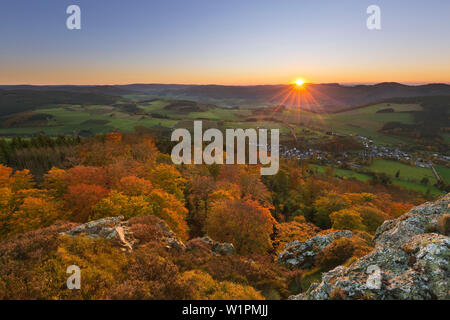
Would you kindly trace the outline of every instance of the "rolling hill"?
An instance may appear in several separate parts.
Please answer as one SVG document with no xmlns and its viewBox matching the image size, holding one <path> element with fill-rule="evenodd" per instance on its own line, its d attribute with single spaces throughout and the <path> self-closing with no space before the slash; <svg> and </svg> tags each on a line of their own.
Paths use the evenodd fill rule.
<svg viewBox="0 0 450 320">
<path fill-rule="evenodd" d="M 132 84 L 128 85 L 102 86 L 0 86 L 4 90 L 18 90 L 46 92 L 64 92 L 121 96 L 131 99 L 138 100 L 153 98 L 185 100 L 192 100 L 207 104 L 214 104 L 224 107 L 236 106 L 251 107 L 263 107 L 282 103 L 292 86 L 288 85 L 229 86 L 219 85 L 187 85 L 165 84 Z M 307 93 L 314 99 L 315 103 L 312 107 L 312 111 L 319 112 L 337 112 L 347 108 L 371 103 L 393 98 L 408 98 L 432 96 L 450 96 L 450 85 L 444 84 L 431 84 L 414 86 L 391 82 L 386 82 L 374 85 L 358 85 L 352 86 L 337 84 L 304 84 Z M 304 107 L 301 102 L 298 107 Z"/>
</svg>

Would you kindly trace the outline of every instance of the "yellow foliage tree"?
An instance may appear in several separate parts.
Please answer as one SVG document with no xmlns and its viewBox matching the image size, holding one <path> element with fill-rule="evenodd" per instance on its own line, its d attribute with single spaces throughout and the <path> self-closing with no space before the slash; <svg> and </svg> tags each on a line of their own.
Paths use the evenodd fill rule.
<svg viewBox="0 0 450 320">
<path fill-rule="evenodd" d="M 150 204 L 152 208 L 153 215 L 158 217 L 165 221 L 174 232 L 183 240 L 187 240 L 188 236 L 187 231 L 187 224 L 185 220 L 187 213 L 187 209 L 185 208 L 183 203 L 172 194 L 170 194 L 160 189 L 154 189 L 149 196 L 145 197 Z"/>
<path fill-rule="evenodd" d="M 59 215 L 59 211 L 55 204 L 42 198 L 37 198 L 29 197 L 24 199 L 22 204 L 19 206 L 18 210 L 12 213 L 11 219 L 15 222 L 10 224 L 11 233 L 20 233 L 42 227 L 48 226 L 56 220 Z"/>
<path fill-rule="evenodd" d="M 0 164 L 0 187 L 11 187 L 11 180 L 12 168 L 7 167 Z"/>
<path fill-rule="evenodd" d="M 66 192 L 68 184 L 68 174 L 65 170 L 54 167 L 45 175 L 44 176 L 44 184 L 43 182 L 44 187 L 51 191 L 54 196 L 60 197 Z"/>
<path fill-rule="evenodd" d="M 365 230 L 365 226 L 362 222 L 362 219 L 360 215 L 357 211 L 350 209 L 344 209 L 339 211 L 333 212 L 330 216 L 331 222 L 332 220 L 332 225 L 333 229 L 344 230 L 342 229 L 351 230 Z"/>
<path fill-rule="evenodd" d="M 323 229 L 331 228 L 330 214 L 333 212 L 350 207 L 351 203 L 348 198 L 342 195 L 338 194 L 334 192 L 329 192 L 328 194 L 319 198 L 314 202 L 314 206 L 316 210 L 315 214 L 313 215 L 313 219 L 314 223 Z"/>
<path fill-rule="evenodd" d="M 390 219 L 389 215 L 378 209 L 370 206 L 358 206 L 353 209 L 358 212 L 362 219 L 362 223 L 366 226 L 368 232 L 373 233 L 377 230 L 377 229 L 384 221 Z"/>
<path fill-rule="evenodd" d="M 122 215 L 127 220 L 133 217 L 142 215 L 151 214 L 153 213 L 152 208 L 143 196 L 129 196 L 117 191 L 113 190 L 108 197 L 104 198 L 97 203 L 93 209 L 93 213 L 90 217 L 90 220 L 94 220 L 106 217 L 114 216 L 118 216 Z"/>
<path fill-rule="evenodd" d="M 159 188 L 171 194 L 175 195 L 176 198 L 183 201 L 184 197 L 183 191 L 186 181 L 181 175 L 181 174 L 173 165 L 163 164 L 160 164 L 153 169 L 150 174 L 149 179 L 155 187 L 155 188 Z"/>
<path fill-rule="evenodd" d="M 35 183 L 32 175 L 28 169 L 23 169 L 25 170 L 16 171 L 12 176 L 11 188 L 14 192 L 15 191 L 23 189 L 29 189 L 34 187 Z"/>
</svg>

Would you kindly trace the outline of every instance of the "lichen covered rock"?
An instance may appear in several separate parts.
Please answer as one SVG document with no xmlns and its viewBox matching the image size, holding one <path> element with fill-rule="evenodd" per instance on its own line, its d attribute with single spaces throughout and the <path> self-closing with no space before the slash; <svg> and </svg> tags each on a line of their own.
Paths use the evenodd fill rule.
<svg viewBox="0 0 450 320">
<path fill-rule="evenodd" d="M 157 225 L 160 229 L 163 235 L 165 242 L 167 243 L 166 248 L 170 249 L 174 249 L 184 251 L 186 248 L 185 244 L 184 244 L 168 226 L 164 221 L 161 221 L 157 223 Z"/>
<path fill-rule="evenodd" d="M 384 222 L 379 228 L 374 236 L 375 248 L 372 252 L 347 267 L 340 266 L 322 275 L 322 282 L 313 284 L 305 293 L 290 297 L 290 299 L 319 300 L 339 298 L 344 299 L 411 299 L 415 300 L 430 299 L 450 299 L 450 241 L 448 235 L 436 233 L 440 219 L 449 212 L 450 200 L 450 195 L 446 195 L 436 202 L 423 204 L 414 208 L 409 212 L 394 220 Z"/>
<path fill-rule="evenodd" d="M 334 241 L 344 237 L 351 238 L 353 234 L 351 231 L 336 231 L 328 234 L 315 236 L 308 240 L 303 242 L 297 241 L 290 242 L 286 244 L 283 251 L 278 256 L 278 262 L 284 265 L 299 268 L 310 268 L 314 265 L 316 256 L 324 249 Z"/>
<path fill-rule="evenodd" d="M 127 221 L 123 221 L 124 217 L 122 215 L 117 217 L 108 217 L 82 224 L 62 234 L 72 236 L 79 236 L 84 235 L 90 238 L 101 238 L 112 241 L 115 244 L 122 248 L 123 250 L 130 251 L 137 242 L 133 235 L 129 230 Z"/>
<path fill-rule="evenodd" d="M 198 242 L 202 243 L 203 245 L 207 247 L 210 252 L 214 255 L 221 255 L 225 256 L 234 255 L 236 252 L 234 247 L 233 244 L 229 243 L 221 243 L 214 240 L 207 236 L 199 238 L 193 239 L 188 242 L 187 247 L 190 251 L 191 250 L 195 247 L 195 243 Z"/>
</svg>

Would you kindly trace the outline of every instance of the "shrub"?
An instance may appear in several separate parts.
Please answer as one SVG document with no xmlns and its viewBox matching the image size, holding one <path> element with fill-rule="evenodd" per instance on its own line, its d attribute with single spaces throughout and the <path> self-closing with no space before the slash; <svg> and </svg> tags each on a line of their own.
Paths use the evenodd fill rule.
<svg viewBox="0 0 450 320">
<path fill-rule="evenodd" d="M 362 222 L 365 226 L 368 232 L 369 232 L 374 234 L 377 229 L 384 221 L 389 219 L 389 216 L 381 211 L 381 210 L 371 207 L 367 206 L 360 206 L 355 208 L 355 212 L 356 210 L 362 218 Z"/>
<path fill-rule="evenodd" d="M 439 220 L 437 226 L 438 232 L 444 235 L 449 236 L 450 234 L 450 214 L 444 214 Z"/>
<path fill-rule="evenodd" d="M 264 300 L 264 297 L 260 293 L 250 286 L 246 286 L 226 281 L 216 281 L 208 274 L 198 270 L 184 272 L 181 276 L 182 281 L 184 282 L 186 287 L 190 288 L 190 299 L 199 300 Z"/>
<path fill-rule="evenodd" d="M 365 230 L 365 226 L 363 225 L 361 216 L 357 211 L 350 209 L 345 209 L 335 212 L 333 212 L 330 216 L 333 225 L 333 229 L 344 230 L 344 229 L 351 230 Z"/>
<path fill-rule="evenodd" d="M 357 237 L 351 238 L 341 238 L 334 241 L 320 252 L 316 259 L 316 265 L 326 270 L 332 269 L 339 265 L 344 264 L 346 261 L 354 256 L 358 258 L 370 252 L 371 248 L 365 243 L 365 241 Z"/>
<path fill-rule="evenodd" d="M 323 229 L 327 229 L 331 227 L 332 223 L 330 219 L 330 214 L 332 213 L 349 207 L 351 203 L 347 198 L 341 195 L 337 194 L 333 192 L 329 192 L 326 196 L 321 197 L 314 202 L 314 206 L 316 210 L 313 216 L 314 223 Z"/>
</svg>

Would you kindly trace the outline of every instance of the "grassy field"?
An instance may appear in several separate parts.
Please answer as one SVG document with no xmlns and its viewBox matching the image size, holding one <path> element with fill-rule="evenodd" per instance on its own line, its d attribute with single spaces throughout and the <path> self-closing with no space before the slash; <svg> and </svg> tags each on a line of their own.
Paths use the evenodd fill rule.
<svg viewBox="0 0 450 320">
<path fill-rule="evenodd" d="M 443 192 L 433 186 L 426 186 L 419 184 L 395 179 L 391 181 L 393 182 L 393 184 L 400 186 L 406 189 L 413 190 L 421 192 L 425 194 L 429 190 L 431 195 L 436 195 L 443 194 Z"/>
<path fill-rule="evenodd" d="M 155 100 L 147 102 L 137 102 L 139 114 L 126 112 L 119 104 L 115 106 L 93 105 L 63 105 L 37 109 L 34 113 L 50 115 L 52 117 L 47 124 L 39 127 L 23 125 L 9 128 L 0 128 L 0 135 L 30 135 L 42 132 L 52 135 L 84 130 L 94 133 L 100 133 L 113 130 L 132 131 L 136 126 L 159 127 L 173 128 L 178 127 L 187 120 L 191 121 L 197 119 L 215 121 L 225 128 L 250 128 L 265 127 L 269 129 L 280 128 L 282 133 L 289 134 L 291 129 L 283 123 L 288 123 L 292 125 L 297 136 L 312 139 L 323 139 L 325 131 L 332 131 L 344 134 L 358 134 L 374 139 L 376 143 L 389 145 L 401 143 L 412 143 L 409 138 L 384 134 L 379 131 L 386 122 L 397 121 L 404 123 L 413 123 L 411 111 L 416 111 L 421 109 L 420 105 L 397 104 L 380 104 L 336 114 L 318 114 L 296 109 L 287 109 L 283 113 L 269 114 L 267 116 L 279 118 L 280 122 L 268 121 L 249 122 L 244 120 L 248 117 L 254 117 L 250 108 L 236 109 L 222 108 L 204 104 L 197 104 L 200 110 L 188 112 L 176 109 L 171 109 L 170 105 L 175 100 Z M 388 108 L 394 109 L 395 113 L 377 113 L 377 111 Z M 306 134 L 304 128 L 308 128 Z"/>
<path fill-rule="evenodd" d="M 414 166 L 410 166 L 396 161 L 384 160 L 374 160 L 372 165 L 368 168 L 371 172 L 380 173 L 384 173 L 394 179 L 398 170 L 400 173 L 398 179 L 402 181 L 406 181 L 419 183 L 423 178 L 429 178 L 429 185 L 434 185 L 437 181 L 431 169 L 418 167 Z"/>
<path fill-rule="evenodd" d="M 354 179 L 359 180 L 365 182 L 371 180 L 371 176 L 364 174 L 355 172 L 355 171 L 337 168 L 333 168 L 333 173 L 334 171 L 335 176 L 348 179 Z M 319 173 L 325 173 L 325 166 L 313 165 L 312 167 L 317 169 Z"/>
<path fill-rule="evenodd" d="M 418 191 L 425 194 L 429 190 L 430 194 L 436 195 L 444 193 L 435 187 L 430 183 L 426 186 L 419 183 L 392 178 L 394 179 L 391 179 L 393 184 L 404 188 L 410 190 Z M 371 180 L 371 176 L 367 174 L 360 173 L 350 170 L 341 169 L 337 168 L 333 168 L 334 174 L 335 176 L 347 179 L 354 179 L 365 182 Z M 312 168 L 317 168 L 318 173 L 325 173 L 325 166 L 315 165 L 311 165 Z"/>
<path fill-rule="evenodd" d="M 35 114 L 48 115 L 48 121 L 44 120 L 41 126 L 20 125 L 8 128 L 0 127 L 0 135 L 6 136 L 11 135 L 30 136 L 42 132 L 48 135 L 67 134 L 84 131 L 85 134 L 105 133 L 114 130 L 130 132 L 137 126 L 171 129 L 176 128 L 191 128 L 195 119 L 202 119 L 204 129 L 211 128 L 257 128 L 280 129 L 281 139 L 292 139 L 292 130 L 294 130 L 297 138 L 303 139 L 315 144 L 331 138 L 324 132 L 332 131 L 344 134 L 358 134 L 374 139 L 377 144 L 412 143 L 408 138 L 388 135 L 378 132 L 385 122 L 395 121 L 406 123 L 413 123 L 412 111 L 419 111 L 423 107 L 412 104 L 380 104 L 335 114 L 316 114 L 301 110 L 287 109 L 281 113 L 265 114 L 263 118 L 275 118 L 280 121 L 246 121 L 247 118 L 255 118 L 251 108 L 223 108 L 205 104 L 170 100 L 156 100 L 144 102 L 133 96 L 137 102 L 136 108 L 127 111 L 125 100 L 113 105 L 67 105 L 51 106 L 34 110 Z M 422 192 L 440 193 L 434 186 L 436 179 L 431 169 L 421 168 L 387 160 L 374 160 L 371 166 L 361 168 L 363 172 L 359 173 L 351 170 L 334 169 L 335 176 L 346 178 L 353 178 L 362 181 L 369 181 L 372 177 L 364 172 L 384 173 L 389 175 L 394 184 L 410 189 Z M 436 169 L 444 181 L 450 182 L 450 169 L 438 166 Z M 376 113 L 387 108 L 393 109 L 394 113 Z M 419 182 L 426 177 L 429 181 L 428 185 L 423 185 Z M 324 172 L 324 168 L 317 165 L 318 172 Z M 395 176 L 399 170 L 399 178 Z"/>
<path fill-rule="evenodd" d="M 107 132 L 116 129 L 123 131 L 133 131 L 135 126 L 139 125 L 151 127 L 158 126 L 173 126 L 177 121 L 166 119 L 159 119 L 153 118 L 143 115 L 132 115 L 107 106 L 90 106 L 82 108 L 62 108 L 40 109 L 36 112 L 53 115 L 53 117 L 47 126 L 39 129 L 45 132 L 51 131 L 61 133 L 71 132 L 74 130 L 88 130 L 94 133 L 101 132 Z M 96 120 L 100 124 L 94 124 Z"/>
<path fill-rule="evenodd" d="M 444 181 L 445 183 L 449 184 L 450 182 L 450 168 L 448 168 L 440 166 L 435 166 L 436 171 L 437 171 L 440 176 Z"/>
<path fill-rule="evenodd" d="M 171 103 L 167 101 L 156 101 L 138 106 L 143 112 L 143 114 L 130 114 L 118 107 L 95 105 L 85 106 L 75 105 L 36 109 L 33 113 L 49 115 L 51 117 L 46 124 L 38 127 L 34 126 L 27 126 L 26 123 L 22 126 L 7 128 L 0 128 L 0 135 L 34 135 L 40 132 L 50 135 L 65 134 L 70 134 L 74 132 L 83 130 L 95 133 L 102 133 L 114 130 L 119 130 L 127 132 L 133 131 L 136 126 L 175 128 L 180 121 L 202 119 L 233 121 L 239 120 L 251 113 L 247 110 L 213 108 L 200 112 L 193 112 L 185 113 L 174 110 L 169 110 L 163 109 Z"/>
<path fill-rule="evenodd" d="M 404 137 L 394 136 L 381 133 L 379 131 L 386 122 L 399 122 L 407 124 L 413 123 L 413 115 L 408 112 L 422 110 L 421 105 L 399 104 L 390 104 L 384 103 L 335 114 L 317 114 L 302 110 L 286 110 L 283 114 L 283 119 L 290 123 L 296 124 L 301 123 L 309 127 L 317 128 L 322 130 L 333 131 L 342 134 L 359 134 L 370 138 L 381 144 L 390 145 L 400 143 L 410 143 L 411 139 Z M 389 108 L 394 109 L 395 113 L 377 113 L 377 111 Z"/>
<path fill-rule="evenodd" d="M 207 109 L 209 110 L 195 112 L 183 113 L 178 112 L 175 110 L 169 110 L 165 109 L 171 102 L 158 100 L 150 103 L 138 105 L 138 107 L 146 112 L 151 113 L 162 115 L 167 117 L 171 119 L 184 120 L 189 119 L 191 120 L 200 119 L 232 121 L 239 120 L 249 115 L 250 111 L 245 109 L 241 110 L 240 109 L 212 108 Z"/>
</svg>

